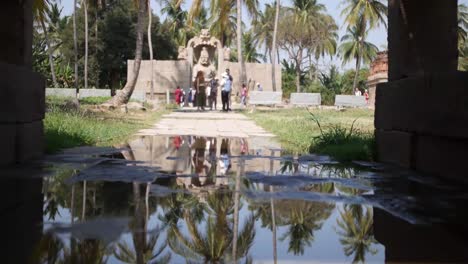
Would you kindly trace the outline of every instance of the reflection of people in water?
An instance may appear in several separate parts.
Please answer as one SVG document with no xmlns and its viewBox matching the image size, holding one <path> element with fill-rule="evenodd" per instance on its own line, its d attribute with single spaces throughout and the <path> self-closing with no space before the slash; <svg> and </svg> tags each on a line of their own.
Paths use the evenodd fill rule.
<svg viewBox="0 0 468 264">
<path fill-rule="evenodd" d="M 174 147 L 175 145 L 176 150 L 180 150 L 179 149 L 182 143 L 182 138 L 179 136 L 175 136 L 177 137 L 174 137 L 173 141 Z"/>
<path fill-rule="evenodd" d="M 200 185 L 205 185 L 206 182 L 208 178 L 207 176 L 209 171 L 211 167 L 211 165 L 205 158 L 205 151 L 207 140 L 203 137 L 198 137 L 200 138 L 196 138 L 194 144 L 192 145 L 195 151 L 194 154 L 192 161 L 193 162 L 193 166 L 195 169 L 195 173 L 198 178 L 200 182 Z"/>
<path fill-rule="evenodd" d="M 240 141 L 240 148 L 241 154 L 248 154 L 248 145 L 247 140 L 242 138 Z"/>
<path fill-rule="evenodd" d="M 221 175 L 223 176 L 227 175 L 229 170 L 231 167 L 231 163 L 229 157 L 229 139 L 222 139 L 219 162 L 220 170 Z"/>
</svg>

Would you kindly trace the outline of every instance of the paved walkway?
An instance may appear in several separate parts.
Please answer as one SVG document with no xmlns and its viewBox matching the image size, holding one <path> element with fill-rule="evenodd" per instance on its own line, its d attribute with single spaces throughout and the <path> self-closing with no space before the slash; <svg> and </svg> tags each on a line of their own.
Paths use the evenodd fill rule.
<svg viewBox="0 0 468 264">
<path fill-rule="evenodd" d="M 202 112 L 173 112 L 164 116 L 156 125 L 149 129 L 140 130 L 137 134 L 141 136 L 146 135 L 188 135 L 212 137 L 238 137 L 242 138 L 257 137 L 274 137 L 274 135 L 266 131 L 262 128 L 258 126 L 250 119 L 242 114 L 230 112 L 228 113 L 212 111 Z"/>
</svg>

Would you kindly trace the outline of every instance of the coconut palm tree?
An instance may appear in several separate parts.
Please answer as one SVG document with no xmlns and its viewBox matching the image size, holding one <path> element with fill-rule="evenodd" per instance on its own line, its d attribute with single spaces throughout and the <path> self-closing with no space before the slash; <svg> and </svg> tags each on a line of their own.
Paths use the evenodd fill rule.
<svg viewBox="0 0 468 264">
<path fill-rule="evenodd" d="M 218 38 L 223 46 L 230 46 L 235 35 L 236 35 L 237 25 L 236 10 L 235 5 L 236 5 L 235 1 L 229 0 L 217 0 L 211 2 L 210 7 L 210 15 L 209 21 L 210 27 L 210 31 L 212 35 Z"/>
<path fill-rule="evenodd" d="M 341 15 L 345 17 L 345 23 L 350 27 L 356 26 L 360 23 L 368 24 L 369 29 L 373 29 L 381 24 L 387 27 L 386 18 L 388 10 L 386 5 L 380 0 L 343 0 L 342 4 L 345 5 L 341 13 Z"/>
<path fill-rule="evenodd" d="M 79 95 L 78 78 L 78 55 L 77 40 L 76 21 L 76 16 L 77 8 L 76 10 L 77 4 L 77 0 L 74 0 L 73 9 L 73 32 L 74 52 L 74 59 L 75 59 L 74 63 L 75 63 L 74 67 L 75 83 L 76 95 L 76 99 L 79 99 Z"/>
<path fill-rule="evenodd" d="M 84 13 L 85 33 L 85 48 L 84 67 L 84 88 L 87 89 L 88 87 L 88 34 L 88 5 L 87 0 L 82 0 L 82 5 Z"/>
<path fill-rule="evenodd" d="M 270 4 L 265 4 L 265 10 L 259 13 L 256 20 L 252 22 L 254 38 L 259 45 L 263 45 L 265 48 L 264 56 L 269 55 L 270 62 L 274 63 L 273 62 L 272 54 L 273 48 L 272 49 L 274 33 L 275 7 Z"/>
<path fill-rule="evenodd" d="M 341 237 L 340 242 L 343 246 L 343 249 L 346 256 L 354 255 L 353 259 L 353 263 L 365 263 L 365 257 L 368 252 L 375 256 L 377 250 L 371 246 L 378 244 L 373 235 L 373 215 L 371 207 L 366 206 L 364 211 L 364 206 L 358 205 L 346 205 L 343 210 L 340 211 L 340 215 L 341 219 L 337 219 L 337 224 L 339 228 L 337 232 Z"/>
<path fill-rule="evenodd" d="M 138 77 L 141 64 L 142 56 L 143 43 L 144 25 L 144 19 L 146 15 L 145 9 L 147 8 L 146 0 L 138 0 L 138 14 L 136 31 L 137 35 L 136 40 L 135 56 L 132 75 L 123 88 L 114 96 L 108 101 L 106 103 L 116 106 L 124 104 L 128 102 L 135 88 L 136 82 Z"/>
<path fill-rule="evenodd" d="M 35 0 L 33 3 L 33 9 L 34 17 L 35 21 L 39 23 L 41 26 L 42 30 L 44 34 L 45 41 L 47 46 L 47 50 L 49 58 L 49 62 L 51 73 L 53 83 L 55 87 L 58 87 L 54 66 L 53 55 L 53 51 L 48 34 L 48 30 L 45 23 L 48 19 L 47 15 L 49 12 L 49 1 L 47 0 Z"/>
<path fill-rule="evenodd" d="M 147 31 L 148 47 L 150 56 L 151 68 L 151 72 L 150 91 L 150 98 L 153 99 L 154 95 L 154 71 L 153 54 L 152 37 L 151 33 L 152 17 L 151 1 L 147 0 L 148 18 L 148 26 Z"/>
<path fill-rule="evenodd" d="M 366 41 L 368 30 L 366 30 L 366 23 L 358 23 L 358 25 L 347 29 L 347 34 L 341 38 L 341 44 L 339 50 L 343 59 L 343 65 L 350 61 L 354 59 L 356 60 L 356 71 L 353 84 L 353 90 L 355 89 L 358 81 L 360 67 L 362 62 L 366 63 L 370 63 L 375 57 L 377 55 L 378 49 L 375 45 L 371 43 Z"/>
<path fill-rule="evenodd" d="M 265 61 L 265 59 L 266 59 L 264 55 L 257 52 L 257 48 L 258 44 L 255 40 L 253 35 L 251 31 L 247 31 L 249 32 L 244 33 L 243 42 L 244 57 L 244 61 L 249 62 L 260 63 L 261 60 Z"/>
<path fill-rule="evenodd" d="M 187 11 L 183 10 L 181 6 L 185 1 L 181 0 L 160 0 L 161 6 L 161 13 L 166 14 L 169 25 L 169 30 L 173 36 L 177 45 L 180 46 L 185 46 L 188 40 L 188 35 L 189 31 L 186 26 L 187 18 L 188 14 Z"/>
<path fill-rule="evenodd" d="M 276 4 L 275 17 L 274 23 L 273 40 L 271 49 L 273 50 L 273 55 L 271 60 L 272 66 L 272 90 L 276 92 L 276 62 L 276 52 L 277 46 L 276 48 L 277 42 L 277 36 L 279 19 L 280 7 L 280 0 L 276 0 Z"/>
<path fill-rule="evenodd" d="M 297 92 L 300 92 L 300 77 L 303 70 L 303 65 L 316 51 L 316 49 L 322 45 L 321 43 L 326 42 L 336 37 L 336 26 L 333 19 L 324 13 L 326 10 L 324 5 L 318 4 L 316 0 L 294 0 L 292 7 L 285 8 L 284 15 L 281 20 L 279 31 L 279 36 L 278 40 L 279 44 L 288 54 L 290 59 L 294 62 L 296 77 L 296 86 Z"/>
</svg>

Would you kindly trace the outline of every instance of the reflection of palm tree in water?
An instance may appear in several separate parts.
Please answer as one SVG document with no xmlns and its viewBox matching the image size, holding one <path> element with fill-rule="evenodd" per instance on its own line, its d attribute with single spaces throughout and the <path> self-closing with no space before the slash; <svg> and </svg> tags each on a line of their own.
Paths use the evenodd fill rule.
<svg viewBox="0 0 468 264">
<path fill-rule="evenodd" d="M 341 236 L 340 242 L 343 246 L 343 249 L 346 256 L 354 255 L 353 259 L 353 263 L 365 262 L 366 253 L 368 252 L 374 255 L 379 251 L 371 247 L 377 243 L 377 242 L 373 235 L 373 214 L 372 207 L 368 206 L 354 205 L 346 205 L 342 211 L 340 211 L 341 220 L 337 219 L 337 224 L 340 230 L 337 230 L 337 234 Z"/>
<path fill-rule="evenodd" d="M 147 203 L 144 208 L 140 193 L 140 183 L 133 182 L 133 193 L 134 217 L 130 224 L 133 241 L 134 249 L 133 251 L 125 242 L 117 244 L 117 248 L 114 252 L 115 257 L 121 261 L 127 263 L 134 263 L 138 264 L 149 263 L 169 263 L 171 256 L 170 252 L 161 256 L 162 253 L 167 246 L 167 242 L 164 242 L 159 248 L 155 250 L 160 231 L 158 228 L 147 237 L 148 233 L 148 211 L 144 211 L 149 209 Z M 146 185 L 147 189 L 145 202 L 148 203 L 148 196 L 149 194 L 148 189 L 149 185 Z"/>
<path fill-rule="evenodd" d="M 286 232 L 281 236 L 280 241 L 283 241 L 289 238 L 289 247 L 288 252 L 292 252 L 296 255 L 302 255 L 306 246 L 311 246 L 311 243 L 314 239 L 314 231 L 321 229 L 324 221 L 330 216 L 335 204 L 317 202 L 297 201 L 290 202 L 292 201 L 283 202 L 279 201 L 276 205 L 276 212 L 279 219 L 279 225 L 287 225 L 289 226 Z"/>
<path fill-rule="evenodd" d="M 188 235 L 184 235 L 182 230 L 179 225 L 173 224 L 168 232 L 168 239 L 169 245 L 174 253 L 178 254 L 190 261 L 209 263 L 215 263 L 232 262 L 232 256 L 228 256 L 234 246 L 233 243 L 234 233 L 232 227 L 230 215 L 234 214 L 234 202 L 232 198 L 233 192 L 216 192 L 208 196 L 207 203 L 208 205 L 205 210 L 206 215 L 204 228 L 206 231 L 200 233 L 200 225 L 189 211 L 184 214 L 184 221 L 187 225 Z M 255 237 L 254 222 L 253 215 L 247 219 L 239 233 L 236 245 L 237 248 L 236 253 L 238 258 L 246 257 Z"/>
</svg>

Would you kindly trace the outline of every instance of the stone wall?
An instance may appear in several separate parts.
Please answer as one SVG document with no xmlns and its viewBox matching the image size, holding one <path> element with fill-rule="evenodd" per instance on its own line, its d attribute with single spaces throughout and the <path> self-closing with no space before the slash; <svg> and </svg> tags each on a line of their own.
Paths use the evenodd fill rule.
<svg viewBox="0 0 468 264">
<path fill-rule="evenodd" d="M 424 74 L 378 85 L 377 91 L 375 119 L 377 150 L 380 161 L 389 162 L 426 173 L 467 182 L 465 161 L 468 148 L 468 101 L 468 72 L 458 72 L 456 73 L 440 73 Z"/>
<path fill-rule="evenodd" d="M 154 92 L 156 97 L 160 100 L 165 101 L 166 95 L 166 90 L 169 89 L 172 97 L 173 93 L 177 86 L 187 90 L 191 85 L 191 75 L 189 62 L 185 60 L 173 61 L 157 61 L 155 60 L 153 64 L 154 80 Z M 250 63 L 246 63 L 247 80 L 250 79 L 255 83 L 259 82 L 264 91 L 272 91 L 271 72 L 272 68 L 271 64 Z M 151 63 L 147 60 L 143 60 L 140 69 L 140 71 L 135 90 L 137 92 L 148 95 L 150 94 L 151 68 Z M 240 78 L 240 65 L 236 62 L 224 62 L 219 70 L 220 74 L 227 68 L 229 68 L 234 81 L 233 86 L 233 91 L 232 96 L 236 96 L 241 87 Z M 277 91 L 281 91 L 281 64 L 276 65 L 276 77 Z M 127 80 L 132 77 L 133 65 L 133 60 L 128 60 Z"/>
<path fill-rule="evenodd" d="M 111 95 L 111 90 L 109 89 L 81 89 L 79 90 L 80 94 L 80 98 L 93 97 L 110 97 Z M 46 88 L 46 96 L 72 97 L 75 97 L 76 91 L 74 88 Z M 140 101 L 144 101 L 145 99 L 145 93 L 141 91 L 137 91 L 135 90 L 132 94 L 131 99 L 137 100 Z"/>
<path fill-rule="evenodd" d="M 171 93 L 175 90 L 177 86 L 186 89 L 190 87 L 190 64 L 186 61 L 172 61 L 154 60 L 153 64 L 154 84 L 154 90 L 155 96 L 161 100 L 164 100 L 166 95 L 166 90 L 169 89 Z M 146 60 L 142 60 L 140 70 L 135 89 L 136 92 L 149 95 L 150 94 L 151 76 L 151 61 Z M 131 78 L 133 74 L 133 60 L 128 60 L 127 80 Z"/>
<path fill-rule="evenodd" d="M 247 80 L 251 79 L 255 83 L 260 83 L 264 91 L 272 91 L 272 65 L 266 63 L 262 64 L 258 63 L 245 63 L 246 68 Z M 240 65 L 236 62 L 224 62 L 224 68 L 229 68 L 232 76 L 233 76 L 233 95 L 240 91 L 241 86 L 240 79 Z M 281 69 L 281 65 L 277 64 L 275 68 L 276 73 L 275 77 L 276 79 L 276 83 L 277 91 L 280 92 L 282 91 Z M 223 73 L 225 69 L 221 69 Z"/>
</svg>

